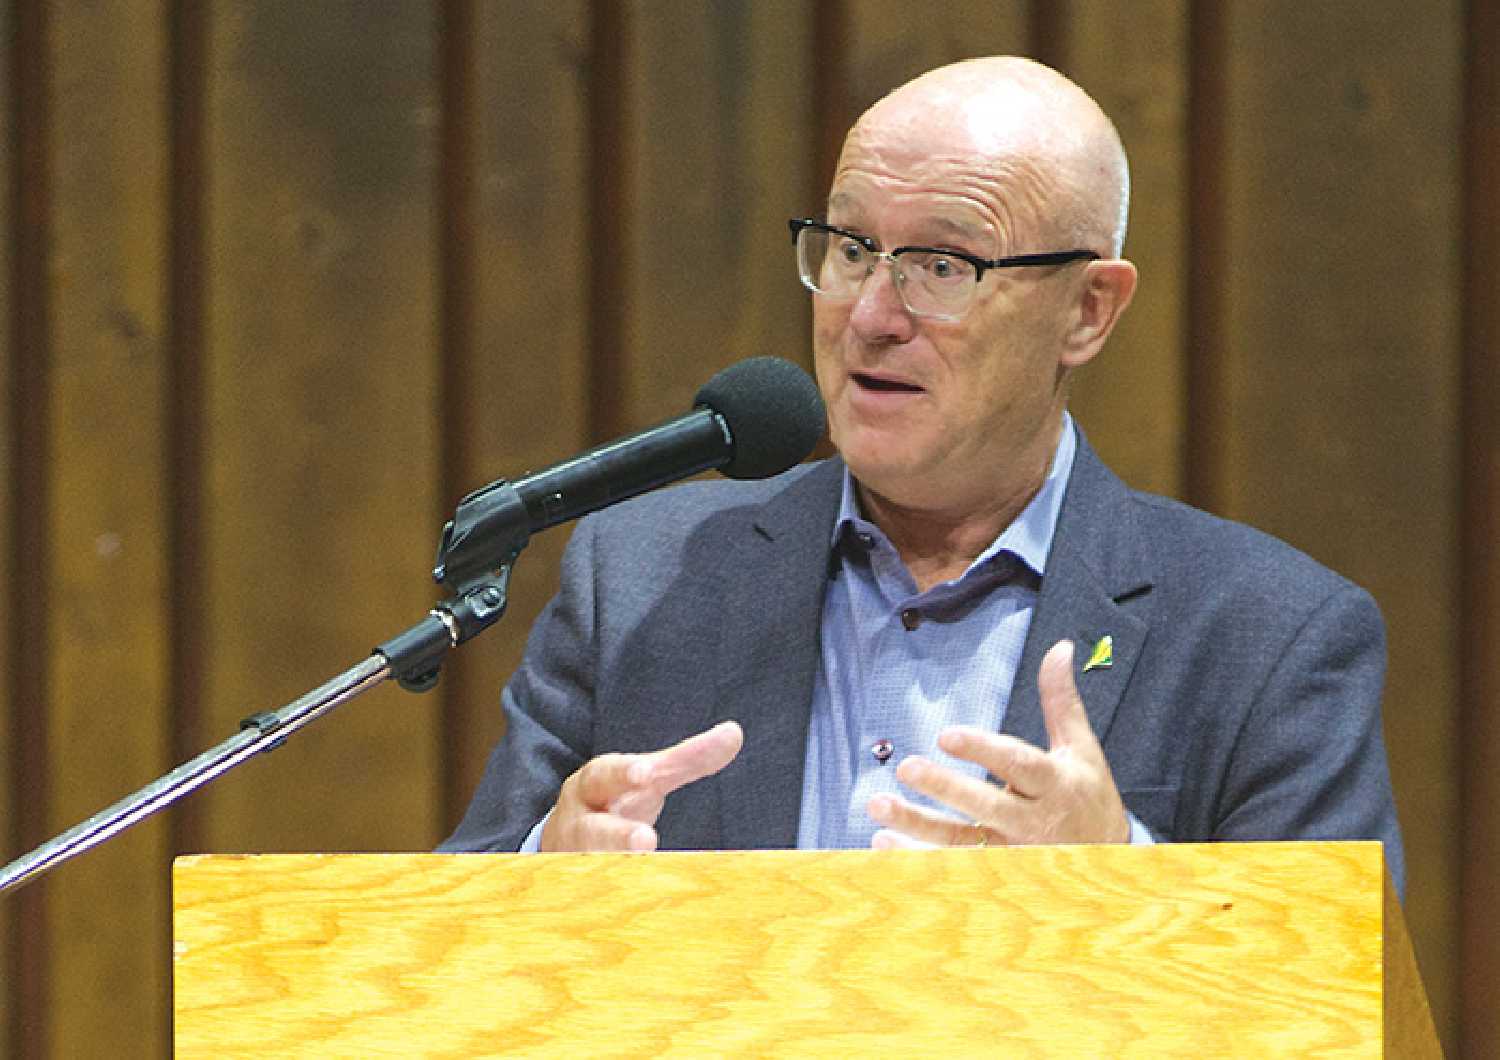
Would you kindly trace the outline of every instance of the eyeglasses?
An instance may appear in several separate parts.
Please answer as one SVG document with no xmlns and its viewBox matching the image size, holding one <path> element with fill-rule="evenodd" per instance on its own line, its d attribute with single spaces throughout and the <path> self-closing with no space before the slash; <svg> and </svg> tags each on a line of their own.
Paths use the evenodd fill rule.
<svg viewBox="0 0 1500 1060">
<path fill-rule="evenodd" d="M 801 282 L 812 292 L 834 300 L 856 299 L 862 286 L 882 259 L 890 264 L 894 283 L 906 308 L 915 316 L 948 321 L 960 319 L 972 303 L 979 283 L 988 269 L 1057 265 L 1100 258 L 1099 254 L 1083 249 L 986 259 L 957 251 L 920 246 L 902 246 L 888 252 L 881 251 L 874 239 L 810 219 L 791 219 L 789 225 L 795 246 Z"/>
</svg>

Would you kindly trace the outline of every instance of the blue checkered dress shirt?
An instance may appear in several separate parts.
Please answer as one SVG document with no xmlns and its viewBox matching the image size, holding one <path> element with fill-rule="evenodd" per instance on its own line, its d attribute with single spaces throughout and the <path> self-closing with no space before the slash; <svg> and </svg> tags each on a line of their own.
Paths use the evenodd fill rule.
<svg viewBox="0 0 1500 1060">
<path fill-rule="evenodd" d="M 833 532 L 833 561 L 821 625 L 821 660 L 814 691 L 798 839 L 799 848 L 866 848 L 878 827 L 864 810 L 872 795 L 895 792 L 938 809 L 943 808 L 897 784 L 894 769 L 903 757 L 919 753 L 981 778 L 983 768 L 947 756 L 936 747 L 938 733 L 956 723 L 998 731 L 1005 715 L 1076 450 L 1073 422 L 1066 414 L 1061 439 L 1047 478 L 1033 500 L 959 578 L 920 592 L 884 533 L 860 514 L 852 478 L 846 470 L 841 510 Z"/>
</svg>

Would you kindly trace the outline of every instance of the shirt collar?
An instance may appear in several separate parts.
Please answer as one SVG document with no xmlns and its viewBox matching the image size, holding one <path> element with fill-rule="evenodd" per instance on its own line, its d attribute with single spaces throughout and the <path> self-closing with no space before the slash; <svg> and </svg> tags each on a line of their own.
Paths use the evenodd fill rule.
<svg viewBox="0 0 1500 1060">
<path fill-rule="evenodd" d="M 980 568 L 1000 553 L 1009 553 L 1021 560 L 1039 576 L 1045 573 L 1046 560 L 1054 536 L 1063 498 L 1077 451 L 1076 430 L 1070 414 L 1064 410 L 1062 431 L 1050 470 L 1040 489 L 1019 515 L 1013 520 L 969 567 L 970 571 Z M 860 514 L 854 479 L 846 465 L 839 511 L 833 530 L 832 540 L 835 550 L 846 535 L 871 534 L 884 538 L 882 531 Z"/>
</svg>

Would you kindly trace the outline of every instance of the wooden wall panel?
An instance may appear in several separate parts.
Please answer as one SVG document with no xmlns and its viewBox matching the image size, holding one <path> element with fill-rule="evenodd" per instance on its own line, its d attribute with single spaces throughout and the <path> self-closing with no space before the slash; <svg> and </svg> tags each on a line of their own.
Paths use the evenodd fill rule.
<svg viewBox="0 0 1500 1060">
<path fill-rule="evenodd" d="M 1457 525 L 1458 220 L 1459 6 L 1456 2 L 1412 6 L 1391 0 L 1354 6 L 1288 2 L 1235 4 L 1227 14 L 1227 256 L 1226 327 L 1221 350 L 1233 415 L 1225 446 L 1228 512 L 1283 537 L 1372 590 L 1385 611 L 1391 643 L 1385 719 L 1410 868 L 1406 909 L 1439 1025 L 1452 1028 L 1456 835 L 1431 823 L 1456 819 L 1455 584 Z"/>
<path fill-rule="evenodd" d="M 587 324 L 592 245 L 586 199 L 589 159 L 585 97 L 590 88 L 587 6 L 580 0 L 478 6 L 471 39 L 472 151 L 467 170 L 457 175 L 471 191 L 472 330 L 455 377 L 460 391 L 450 396 L 449 405 L 463 405 L 466 430 L 450 480 L 457 489 L 440 500 L 450 514 L 462 491 L 549 465 L 588 446 Z M 514 571 L 507 614 L 501 624 L 451 656 L 446 677 L 453 703 L 448 722 L 454 734 L 447 763 L 455 796 L 444 827 L 453 827 L 478 781 L 487 753 L 501 733 L 499 690 L 519 661 L 530 625 L 557 585 L 557 563 L 569 532 L 563 527 L 533 539 Z"/>
<path fill-rule="evenodd" d="M 619 425 L 632 430 L 688 411 L 697 389 L 720 368 L 751 355 L 777 355 L 810 364 L 807 308 L 796 277 L 785 220 L 807 209 L 809 146 L 813 140 L 807 96 L 812 22 L 806 5 L 794 1 L 705 3 L 675 1 L 632 5 L 628 21 L 625 130 L 627 185 L 632 191 L 625 237 L 623 356 L 627 366 Z"/>
<path fill-rule="evenodd" d="M 1461 644 L 1461 705 L 1462 809 L 1459 825 L 1463 855 L 1459 912 L 1462 934 L 1457 952 L 1461 998 L 1462 1056 L 1500 1056 L 1500 921 L 1494 914 L 1500 903 L 1500 652 L 1500 564 L 1495 543 L 1500 540 L 1500 317 L 1500 146 L 1500 18 L 1500 5 L 1470 2 L 1466 35 L 1465 166 L 1465 329 L 1462 385 L 1464 429 L 1464 524 L 1460 600 L 1464 629 Z"/>
<path fill-rule="evenodd" d="M 12 5 L 0 5 L 0 142 L 6 146 L 0 153 L 0 591 L 8 601 L 17 599 L 13 537 L 13 499 L 16 489 L 12 410 L 19 392 L 14 344 L 12 289 L 15 174 L 15 132 L 12 91 L 14 32 Z M 12 760 L 16 747 L 13 717 L 16 707 L 14 691 L 18 659 L 13 659 L 13 607 L 0 607 L 0 823 L 0 861 L 7 861 L 21 853 L 16 833 L 15 780 Z M 17 1017 L 12 1008 L 18 976 L 14 932 L 15 903 L 0 900 L 0 1001 L 0 1028 L 14 1027 Z M 0 1052 L 4 1052 L 9 1040 L 9 1032 L 0 1032 Z"/>
<path fill-rule="evenodd" d="M 206 730 L 222 740 L 248 712 L 282 704 L 366 656 L 373 645 L 420 619 L 434 598 L 427 571 L 433 555 L 436 466 L 435 160 L 438 111 L 434 12 L 425 5 L 346 2 L 312 5 L 262 2 L 215 6 L 208 32 L 207 246 L 204 551 Z M 438 832 L 437 700 L 404 697 L 391 685 L 323 720 L 206 792 L 206 847 L 216 850 L 425 849 Z"/>
<path fill-rule="evenodd" d="M 897 0 L 851 0 L 847 5 L 844 50 L 845 91 L 842 105 L 845 129 L 877 99 L 924 71 L 949 62 L 976 56 L 1025 53 L 1030 39 L 1029 3 L 1024 0 L 957 0 L 939 5 L 917 6 Z"/>
<path fill-rule="evenodd" d="M 1140 284 L 1133 302 L 1102 355 L 1078 376 L 1070 405 L 1094 448 L 1134 488 L 1182 496 L 1185 398 L 1185 287 L 1192 260 L 1188 248 L 1186 205 L 1188 52 L 1186 0 L 1146 0 L 1125 6 L 1105 0 L 1074 0 L 1062 6 L 1061 68 L 1091 94 L 1117 125 L 1132 165 L 1132 207 L 1125 255 L 1140 269 Z"/>
<path fill-rule="evenodd" d="M 49 779 L 46 772 L 48 677 L 47 539 L 49 334 L 47 264 L 51 186 L 49 150 L 50 39 L 48 10 L 37 2 L 11 4 L 10 47 L 12 146 L 4 155 L 11 165 L 9 253 L 12 261 L 9 332 L 14 401 L 10 408 L 12 439 L 9 588 L 11 670 L 8 689 L 11 705 L 8 755 L 14 795 L 7 829 L 13 852 L 18 854 L 46 838 Z M 3 1029 L 3 1048 L 19 1056 L 41 1054 L 46 1046 L 48 1014 L 45 886 L 38 886 L 8 898 L 14 979 L 6 983 L 13 1021 Z"/>
<path fill-rule="evenodd" d="M 48 274 L 51 290 L 49 557 L 48 833 L 60 832 L 165 772 L 169 721 L 165 674 L 165 511 L 162 469 L 165 165 L 164 23 L 160 5 L 118 0 L 112 3 L 57 6 L 52 20 L 52 234 Z M 47 915 L 50 1039 L 58 1056 L 86 1055 L 113 1038 L 144 1056 L 165 1051 L 168 1007 L 168 850 L 165 822 L 153 820 L 66 867 L 49 880 Z"/>
</svg>

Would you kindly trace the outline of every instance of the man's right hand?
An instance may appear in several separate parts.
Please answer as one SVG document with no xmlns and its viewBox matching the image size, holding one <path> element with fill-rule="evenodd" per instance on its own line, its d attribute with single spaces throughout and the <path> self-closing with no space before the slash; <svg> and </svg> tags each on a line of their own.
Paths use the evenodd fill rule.
<svg viewBox="0 0 1500 1060">
<path fill-rule="evenodd" d="M 565 781 L 540 837 L 540 849 L 545 852 L 576 851 L 650 851 L 656 849 L 658 838 L 654 826 L 668 794 L 683 786 L 720 771 L 734 759 L 743 745 L 743 733 L 737 722 L 727 721 L 664 750 L 641 754 L 607 754 L 589 761 Z"/>
</svg>

